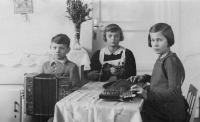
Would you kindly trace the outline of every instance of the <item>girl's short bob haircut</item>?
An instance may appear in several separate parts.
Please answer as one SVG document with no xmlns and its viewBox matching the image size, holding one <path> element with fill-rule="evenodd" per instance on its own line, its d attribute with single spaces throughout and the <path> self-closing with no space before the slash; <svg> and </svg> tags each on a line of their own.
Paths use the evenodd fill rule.
<svg viewBox="0 0 200 122">
<path fill-rule="evenodd" d="M 120 34 L 120 41 L 123 41 L 124 39 L 123 33 L 121 28 L 116 24 L 110 24 L 106 26 L 103 33 L 103 39 L 106 43 L 107 41 L 106 36 L 106 32 L 118 32 L 119 30 Z"/>
<path fill-rule="evenodd" d="M 152 47 L 151 43 L 151 39 L 150 34 L 151 33 L 161 32 L 165 37 L 166 38 L 168 43 L 168 47 L 170 47 L 174 44 L 175 40 L 174 42 L 174 36 L 171 26 L 167 25 L 169 24 L 163 23 L 158 23 L 154 25 L 150 28 L 148 38 L 148 46 L 151 47 Z"/>
</svg>

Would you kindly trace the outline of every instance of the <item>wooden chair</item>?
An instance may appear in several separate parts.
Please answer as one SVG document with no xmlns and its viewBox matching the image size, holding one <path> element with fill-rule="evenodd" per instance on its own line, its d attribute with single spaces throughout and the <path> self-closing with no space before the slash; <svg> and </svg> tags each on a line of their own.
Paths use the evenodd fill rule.
<svg viewBox="0 0 200 122">
<path fill-rule="evenodd" d="M 187 98 L 186 99 L 189 105 L 188 112 L 187 110 L 188 114 L 187 121 L 185 122 L 193 122 L 194 121 L 194 117 L 196 110 L 197 103 L 197 99 L 198 89 L 191 84 L 190 85 L 189 90 L 187 96 Z"/>
</svg>

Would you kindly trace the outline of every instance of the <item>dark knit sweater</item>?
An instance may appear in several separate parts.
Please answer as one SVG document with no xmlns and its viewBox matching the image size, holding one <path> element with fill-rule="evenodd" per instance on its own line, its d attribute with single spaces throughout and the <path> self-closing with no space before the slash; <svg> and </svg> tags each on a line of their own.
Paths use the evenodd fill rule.
<svg viewBox="0 0 200 122">
<path fill-rule="evenodd" d="M 150 87 L 147 91 L 147 100 L 145 100 L 144 107 L 141 113 L 143 118 L 143 122 L 173 122 L 177 122 L 181 121 L 185 118 L 185 114 L 184 99 L 182 95 L 181 87 L 185 76 L 185 72 L 182 64 L 178 57 L 177 57 L 175 53 L 173 53 L 169 52 L 166 57 L 157 60 L 154 66 L 150 82 Z"/>
<path fill-rule="evenodd" d="M 169 53 L 167 56 L 161 59 L 158 59 L 155 64 L 154 67 L 152 74 L 150 83 L 151 83 L 149 92 L 148 93 L 148 99 L 155 100 L 161 100 L 166 102 L 170 102 L 176 100 L 177 98 L 178 97 L 182 95 L 181 88 L 182 83 L 184 79 L 185 75 L 184 69 L 182 64 L 178 57 L 177 57 L 175 53 Z"/>
</svg>

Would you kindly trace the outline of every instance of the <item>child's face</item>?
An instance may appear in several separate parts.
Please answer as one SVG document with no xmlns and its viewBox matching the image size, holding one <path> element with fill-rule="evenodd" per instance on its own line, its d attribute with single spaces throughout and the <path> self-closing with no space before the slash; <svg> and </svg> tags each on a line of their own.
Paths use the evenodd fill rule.
<svg viewBox="0 0 200 122">
<path fill-rule="evenodd" d="M 62 59 L 65 58 L 67 53 L 70 51 L 70 47 L 66 47 L 68 46 L 65 44 L 63 44 L 51 43 L 51 50 L 54 56 L 54 58 L 60 60 L 58 59 Z"/>
<path fill-rule="evenodd" d="M 119 45 L 120 40 L 121 36 L 120 38 L 120 32 L 119 31 L 115 32 L 111 32 L 110 31 L 106 32 L 106 37 L 108 45 L 112 47 L 115 47 Z"/>
<path fill-rule="evenodd" d="M 154 33 L 150 33 L 151 41 L 151 43 L 152 47 L 156 54 L 162 54 L 169 51 L 168 43 L 166 37 L 160 32 L 156 32 Z"/>
</svg>

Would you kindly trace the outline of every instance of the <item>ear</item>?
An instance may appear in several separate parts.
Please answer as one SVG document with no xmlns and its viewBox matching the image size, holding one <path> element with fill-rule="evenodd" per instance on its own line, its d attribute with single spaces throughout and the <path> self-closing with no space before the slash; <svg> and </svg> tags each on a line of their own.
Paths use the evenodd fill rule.
<svg viewBox="0 0 200 122">
<path fill-rule="evenodd" d="M 67 53 L 69 53 L 71 49 L 69 46 L 68 49 Z"/>
</svg>

